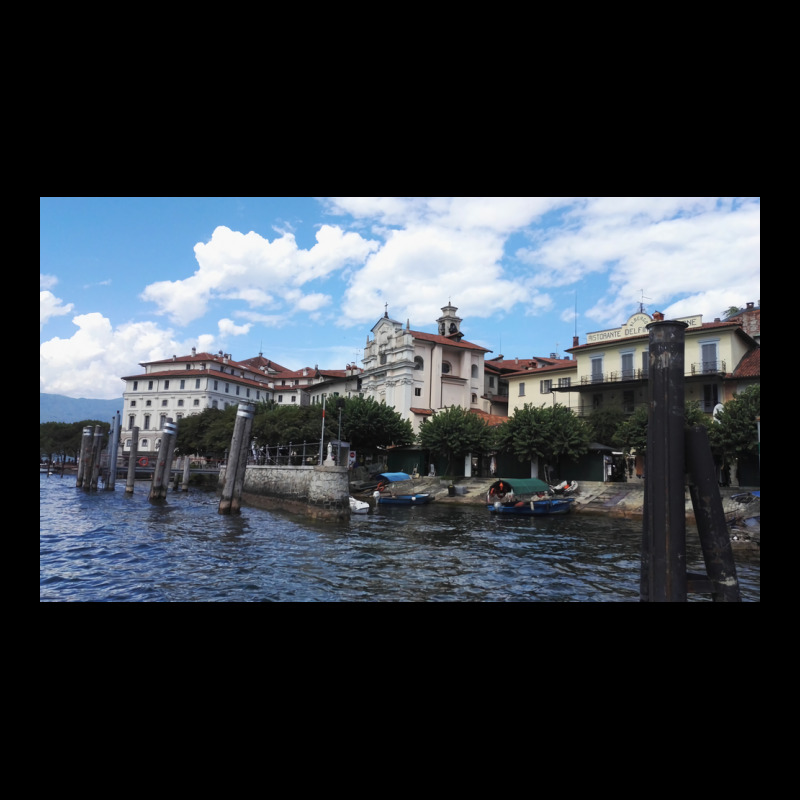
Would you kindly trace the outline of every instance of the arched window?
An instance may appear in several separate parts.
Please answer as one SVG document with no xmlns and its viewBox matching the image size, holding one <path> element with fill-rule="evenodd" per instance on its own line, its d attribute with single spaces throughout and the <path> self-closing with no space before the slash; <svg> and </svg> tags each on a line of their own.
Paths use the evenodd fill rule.
<svg viewBox="0 0 800 800">
<path fill-rule="evenodd" d="M 442 374 L 449 374 L 451 370 L 451 365 L 447 362 L 443 361 L 442 364 Z"/>
<path fill-rule="evenodd" d="M 424 362 L 422 356 L 415 356 L 414 361 L 414 370 L 422 370 L 424 367 Z"/>
<path fill-rule="evenodd" d="M 473 364 L 471 368 L 471 374 L 472 378 L 478 378 L 478 369 L 477 365 Z"/>
</svg>

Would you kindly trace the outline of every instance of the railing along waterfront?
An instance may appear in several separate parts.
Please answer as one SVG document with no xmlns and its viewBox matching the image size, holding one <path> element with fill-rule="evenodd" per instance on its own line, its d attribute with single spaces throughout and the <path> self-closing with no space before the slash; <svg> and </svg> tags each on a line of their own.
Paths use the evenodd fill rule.
<svg viewBox="0 0 800 800">
<path fill-rule="evenodd" d="M 308 442 L 296 443 L 291 442 L 282 445 L 266 446 L 259 448 L 252 448 L 248 463 L 259 465 L 288 466 L 311 466 L 320 464 L 320 451 L 324 453 L 323 458 L 327 457 L 327 449 L 320 447 L 320 440 Z M 337 447 L 333 447 L 332 452 L 332 457 L 335 461 Z"/>
</svg>

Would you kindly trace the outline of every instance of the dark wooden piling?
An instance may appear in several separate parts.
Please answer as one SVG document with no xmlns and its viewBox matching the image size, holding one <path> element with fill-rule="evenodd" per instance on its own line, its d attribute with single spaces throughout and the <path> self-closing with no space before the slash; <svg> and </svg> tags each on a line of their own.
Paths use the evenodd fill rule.
<svg viewBox="0 0 800 800">
<path fill-rule="evenodd" d="M 685 430 L 687 477 L 707 575 L 689 575 L 689 590 L 699 592 L 710 592 L 714 602 L 741 602 L 741 597 L 729 531 L 721 499 L 715 466 L 706 428 L 700 424 Z"/>
<path fill-rule="evenodd" d="M 165 468 L 167 465 L 167 458 L 169 455 L 169 441 L 172 435 L 174 426 L 172 418 L 167 418 L 162 432 L 161 443 L 158 453 L 151 483 L 151 487 L 148 499 L 153 502 L 161 501 L 167 495 L 164 489 L 165 479 Z M 169 470 L 167 466 L 167 479 L 168 481 Z"/>
<path fill-rule="evenodd" d="M 687 597 L 685 498 L 685 451 L 684 334 L 688 323 L 675 321 L 659 321 L 649 324 L 649 368 L 648 383 L 649 405 L 646 454 L 644 498 L 642 559 L 640 587 L 640 602 L 685 602 Z"/>
<path fill-rule="evenodd" d="M 166 441 L 162 443 L 162 447 L 166 446 L 168 448 L 166 454 L 166 461 L 164 477 L 162 488 L 162 497 L 166 498 L 172 477 L 172 467 L 177 440 L 177 422 L 173 422 L 170 435 Z"/>
<path fill-rule="evenodd" d="M 225 480 L 217 513 L 224 514 L 241 513 L 241 497 L 250 443 L 250 435 L 252 427 L 254 412 L 254 406 L 249 404 L 239 404 L 225 474 Z"/>
<path fill-rule="evenodd" d="M 115 490 L 116 477 L 120 432 L 120 415 L 118 411 L 113 419 L 109 439 L 108 449 L 109 455 L 108 478 L 105 485 L 106 490 Z"/>
<path fill-rule="evenodd" d="M 90 482 L 88 488 L 84 480 L 84 488 L 93 491 L 97 491 L 101 462 L 102 440 L 102 430 L 99 425 L 94 427 L 94 432 L 91 451 L 91 455 Z"/>
<path fill-rule="evenodd" d="M 126 493 L 133 493 L 135 482 L 135 474 L 138 457 L 138 449 L 139 427 L 132 427 L 131 436 L 131 446 L 129 454 L 129 459 L 126 480 Z"/>
<path fill-rule="evenodd" d="M 188 491 L 190 475 L 190 458 L 188 454 L 184 456 L 183 463 L 183 471 L 182 476 L 181 491 L 185 492 Z"/>
<path fill-rule="evenodd" d="M 76 483 L 76 488 L 83 488 L 84 478 L 88 481 L 90 476 L 90 472 L 87 468 L 91 460 L 91 448 L 93 433 L 93 429 L 88 426 L 83 428 L 80 453 L 78 461 L 78 467 Z"/>
</svg>

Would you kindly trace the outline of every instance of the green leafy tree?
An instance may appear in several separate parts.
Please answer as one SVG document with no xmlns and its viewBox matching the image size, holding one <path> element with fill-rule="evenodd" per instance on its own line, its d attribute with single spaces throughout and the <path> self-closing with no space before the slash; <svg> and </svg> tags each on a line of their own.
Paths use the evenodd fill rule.
<svg viewBox="0 0 800 800">
<path fill-rule="evenodd" d="M 757 419 L 760 415 L 760 385 L 752 385 L 723 405 L 723 409 L 717 416 L 718 421 L 710 426 L 709 437 L 713 452 L 722 456 L 724 464 L 731 464 L 737 459 L 755 455 L 758 451 L 758 438 Z"/>
<path fill-rule="evenodd" d="M 183 418 L 178 423 L 177 430 L 176 455 L 194 455 L 207 458 L 222 458 L 230 445 L 238 406 L 233 405 L 223 410 L 215 408 L 208 408 L 197 414 L 193 414 Z"/>
<path fill-rule="evenodd" d="M 257 407 L 254 419 L 252 433 L 258 447 L 274 447 L 280 445 L 297 444 L 305 442 L 318 444 L 321 436 L 322 420 L 322 409 L 320 405 L 306 406 L 284 406 L 264 403 Z M 337 430 L 332 434 L 326 430 L 326 439 L 336 438 Z"/>
<path fill-rule="evenodd" d="M 445 457 L 448 463 L 447 472 L 452 475 L 456 464 L 468 454 L 483 454 L 488 452 L 494 447 L 494 433 L 482 418 L 462 408 L 454 406 L 439 412 L 423 421 L 418 436 L 419 443 L 433 453 Z"/>
<path fill-rule="evenodd" d="M 353 397 L 345 400 L 342 409 L 342 438 L 350 444 L 351 448 L 361 451 L 373 451 L 379 448 L 412 444 L 415 440 L 412 424 L 391 407 L 382 402 L 379 403 L 372 398 Z M 330 427 L 338 426 L 338 413 L 329 412 Z"/>
<path fill-rule="evenodd" d="M 631 415 L 621 423 L 612 439 L 612 444 L 628 452 L 634 450 L 639 454 L 646 453 L 649 410 L 647 405 L 637 407 Z M 703 412 L 697 401 L 689 401 L 685 403 L 684 416 L 686 426 L 704 425 L 708 428 L 711 424 L 709 416 Z"/>
<path fill-rule="evenodd" d="M 611 440 L 611 444 L 615 445 L 628 452 L 635 451 L 640 454 L 646 452 L 648 419 L 649 412 L 647 405 L 640 405 L 635 408 L 633 413 L 619 425 Z"/>
<path fill-rule="evenodd" d="M 64 460 L 68 458 L 77 460 L 80 455 L 83 437 L 83 429 L 90 426 L 94 432 L 96 426 L 100 426 L 100 432 L 103 437 L 103 447 L 107 447 L 107 439 L 110 428 L 110 423 L 96 420 L 85 420 L 73 423 L 49 422 L 40 424 L 40 457 L 44 457 L 50 460 Z"/>
<path fill-rule="evenodd" d="M 514 454 L 522 462 L 540 458 L 546 462 L 557 464 L 563 455 L 575 460 L 587 452 L 591 439 L 591 428 L 565 406 L 559 404 L 549 407 L 539 407 L 528 403 L 521 408 L 517 408 L 511 418 L 498 429 L 498 444 L 503 451 Z"/>
<path fill-rule="evenodd" d="M 586 418 L 586 422 L 589 428 L 591 441 L 607 445 L 611 444 L 619 426 L 625 421 L 625 416 L 620 408 L 616 407 L 609 408 L 600 408 L 594 411 Z"/>
</svg>

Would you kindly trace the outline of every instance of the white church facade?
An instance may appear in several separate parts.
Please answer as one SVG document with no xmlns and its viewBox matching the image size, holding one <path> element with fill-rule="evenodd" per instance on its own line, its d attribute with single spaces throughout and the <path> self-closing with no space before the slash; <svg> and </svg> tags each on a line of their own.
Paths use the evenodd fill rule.
<svg viewBox="0 0 800 800">
<path fill-rule="evenodd" d="M 363 395 L 392 406 L 404 419 L 410 420 L 416 433 L 425 418 L 445 408 L 457 406 L 470 410 L 486 411 L 484 393 L 484 356 L 490 350 L 464 340 L 461 330 L 461 318 L 457 316 L 457 308 L 448 304 L 437 321 L 438 333 L 434 334 L 411 330 L 409 321 L 405 325 L 389 317 L 388 310 L 373 327 L 364 348 L 362 383 Z"/>
</svg>

